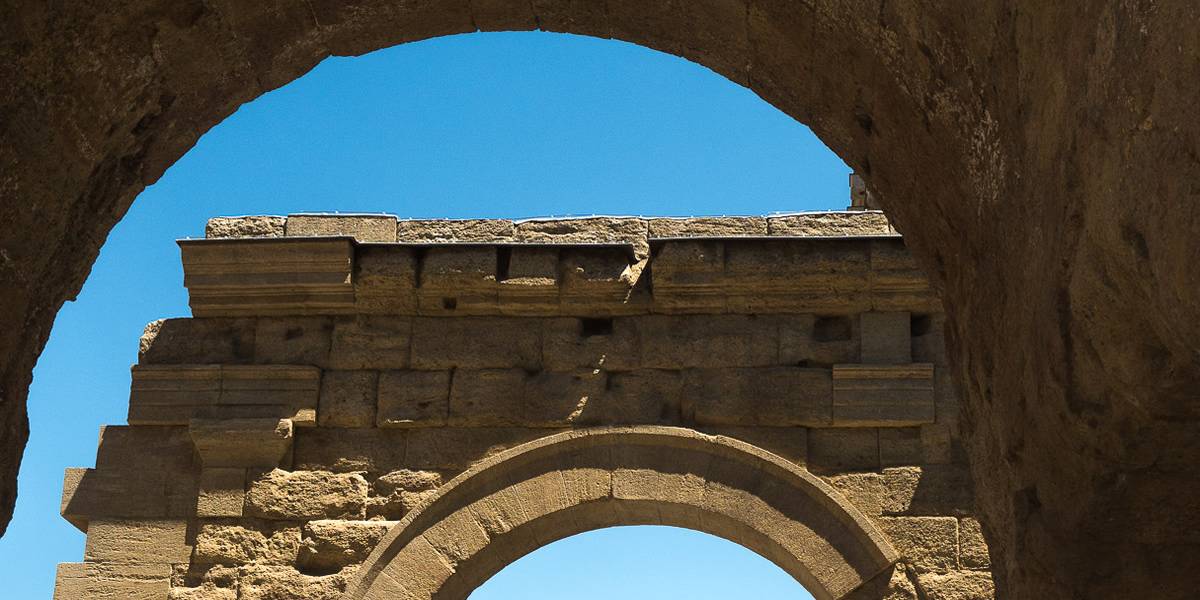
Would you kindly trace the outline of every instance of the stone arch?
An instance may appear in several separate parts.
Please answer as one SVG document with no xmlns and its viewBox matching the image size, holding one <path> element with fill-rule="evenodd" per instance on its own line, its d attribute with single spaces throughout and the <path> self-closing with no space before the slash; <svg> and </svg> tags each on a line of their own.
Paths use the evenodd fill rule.
<svg viewBox="0 0 1200 600">
<path fill-rule="evenodd" d="M 385 598 L 422 598 L 465 599 L 475 588 L 516 559 L 553 541 L 591 530 L 620 525 L 668 525 L 699 530 L 741 544 L 779 565 L 819 599 L 843 598 L 888 571 L 900 556 L 872 523 L 824 482 L 792 463 L 742 441 L 673 427 L 642 426 L 576 430 L 548 436 L 490 457 L 446 484 L 436 495 L 394 527 L 372 553 L 344 597 L 348 600 L 381 600 Z"/>
</svg>

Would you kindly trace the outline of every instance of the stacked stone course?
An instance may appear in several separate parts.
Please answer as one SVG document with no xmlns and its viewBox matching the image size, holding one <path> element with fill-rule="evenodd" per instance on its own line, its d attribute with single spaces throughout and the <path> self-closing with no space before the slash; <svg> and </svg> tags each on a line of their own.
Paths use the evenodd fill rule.
<svg viewBox="0 0 1200 600">
<path fill-rule="evenodd" d="M 89 534 L 85 562 L 60 565 L 56 598 L 320 599 L 340 597 L 387 530 L 436 496 L 447 481 L 495 453 L 566 430 L 607 426 L 675 426 L 742 440 L 820 475 L 883 532 L 902 557 L 882 597 L 991 598 L 988 555 L 981 536 L 957 429 L 958 402 L 947 371 L 939 301 L 880 212 L 866 211 L 781 216 L 679 219 L 595 218 L 514 222 L 498 220 L 406 221 L 383 215 L 305 215 L 211 219 L 206 239 L 180 241 L 193 316 L 148 324 L 132 374 L 128 425 L 104 427 L 95 469 L 69 469 L 64 483 L 63 516 Z"/>
</svg>

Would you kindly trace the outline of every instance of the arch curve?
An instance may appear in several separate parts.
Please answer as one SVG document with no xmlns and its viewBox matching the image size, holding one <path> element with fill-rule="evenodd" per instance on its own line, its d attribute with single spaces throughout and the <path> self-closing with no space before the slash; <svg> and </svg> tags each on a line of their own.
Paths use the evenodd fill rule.
<svg viewBox="0 0 1200 600">
<path fill-rule="evenodd" d="M 551 435 L 490 457 L 443 486 L 435 496 L 396 525 L 375 549 L 344 596 L 346 600 L 416 598 L 463 599 L 499 570 L 531 551 L 571 535 L 617 525 L 669 525 L 702 531 L 740 544 L 769 559 L 797 579 L 818 599 L 842 598 L 890 568 L 899 557 L 881 532 L 861 513 L 815 476 L 787 461 L 754 446 L 727 437 L 708 435 L 681 428 L 648 426 L 577 430 Z"/>
</svg>

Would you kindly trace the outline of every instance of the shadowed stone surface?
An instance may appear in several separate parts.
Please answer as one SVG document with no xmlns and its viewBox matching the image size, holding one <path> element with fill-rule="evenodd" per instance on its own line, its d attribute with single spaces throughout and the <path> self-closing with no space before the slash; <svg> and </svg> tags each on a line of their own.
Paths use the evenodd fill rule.
<svg viewBox="0 0 1200 600">
<path fill-rule="evenodd" d="M 326 56 L 358 54 L 407 41 L 480 29 L 544 29 L 623 39 L 695 60 L 738 82 L 808 126 L 871 185 L 946 303 L 950 361 L 965 396 L 965 422 L 985 533 L 991 540 L 1000 590 L 1015 597 L 1127 597 L 1152 588 L 1163 598 L 1189 596 L 1200 561 L 1194 467 L 1200 455 L 1200 368 L 1193 345 L 1200 338 L 1199 153 L 1194 103 L 1200 91 L 1200 14 L 1187 2 L 1055 3 L 1000 0 L 932 6 L 887 2 L 868 9 L 849 1 L 715 0 L 692 2 L 613 0 L 591 3 L 558 0 L 254 3 L 145 0 L 116 4 L 9 3 L 0 8 L 0 90 L 0 358 L 0 523 L 11 517 L 17 469 L 28 432 L 25 402 L 32 370 L 60 306 L 77 293 L 105 237 L 144 186 L 153 182 L 206 131 L 242 104 L 305 73 Z M 271 225 L 257 235 L 278 235 Z"/>
</svg>

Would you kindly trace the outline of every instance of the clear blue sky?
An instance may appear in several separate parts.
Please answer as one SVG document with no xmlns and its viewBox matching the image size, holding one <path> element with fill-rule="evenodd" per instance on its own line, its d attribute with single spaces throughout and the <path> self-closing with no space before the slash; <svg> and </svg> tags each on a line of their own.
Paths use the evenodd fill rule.
<svg viewBox="0 0 1200 600">
<path fill-rule="evenodd" d="M 805 128 L 743 88 L 695 64 L 625 43 L 545 33 L 461 35 L 400 46 L 362 57 L 328 59 L 306 76 L 247 105 L 211 131 L 155 185 L 145 191 L 110 236 L 79 298 L 63 308 L 35 372 L 29 399 L 32 434 L 23 465 L 15 519 L 0 544 L 0 575 L 9 598 L 50 598 L 56 563 L 82 561 L 83 536 L 58 516 L 62 474 L 68 466 L 93 466 L 99 426 L 125 423 L 130 365 L 136 361 L 137 338 L 149 320 L 188 314 L 176 238 L 201 236 L 208 216 L 323 211 L 389 212 L 405 217 L 517 217 L 572 214 L 632 214 L 655 215 L 750 214 L 846 207 L 848 168 Z M 791 597 L 800 587 L 779 584 L 782 571 L 740 547 L 704 535 L 661 528 L 620 528 L 588 534 L 547 547 L 501 573 L 486 589 L 488 599 L 535 597 L 517 592 L 581 567 L 629 587 L 623 598 L 663 598 L 665 577 L 677 597 Z"/>
</svg>

